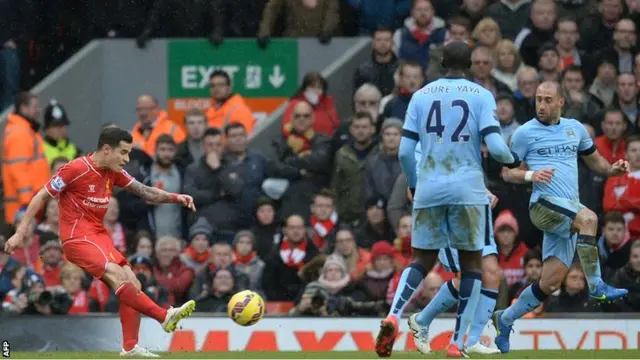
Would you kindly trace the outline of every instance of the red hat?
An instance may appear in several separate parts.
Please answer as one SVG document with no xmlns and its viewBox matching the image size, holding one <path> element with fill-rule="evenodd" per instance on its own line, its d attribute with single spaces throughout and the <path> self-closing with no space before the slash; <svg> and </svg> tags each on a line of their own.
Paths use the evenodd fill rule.
<svg viewBox="0 0 640 360">
<path fill-rule="evenodd" d="M 519 225 L 517 220 L 509 210 L 503 210 L 497 217 L 494 224 L 494 233 L 496 233 L 502 228 L 506 226 L 512 228 L 516 235 L 516 237 L 519 233 Z"/>
<path fill-rule="evenodd" d="M 385 241 L 379 241 L 375 243 L 374 243 L 371 249 L 370 253 L 371 257 L 371 261 L 375 261 L 375 259 L 381 256 L 386 256 L 393 257 L 394 255 L 394 251 L 395 251 L 393 247 L 389 242 Z"/>
</svg>

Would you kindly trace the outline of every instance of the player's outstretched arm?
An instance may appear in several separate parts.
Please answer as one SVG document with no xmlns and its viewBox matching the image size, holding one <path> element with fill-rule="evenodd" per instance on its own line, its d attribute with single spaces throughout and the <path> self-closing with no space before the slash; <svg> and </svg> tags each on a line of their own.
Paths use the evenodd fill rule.
<svg viewBox="0 0 640 360">
<path fill-rule="evenodd" d="M 33 220 L 43 207 L 46 202 L 52 196 L 43 187 L 32 199 L 26 209 L 22 220 L 18 226 L 15 233 L 5 244 L 4 251 L 10 254 L 12 254 L 15 249 L 23 246 L 24 237 L 25 237 Z"/>
<path fill-rule="evenodd" d="M 629 166 L 627 161 L 623 160 L 619 160 L 614 163 L 615 164 L 611 164 L 596 150 L 591 153 L 587 155 L 583 155 L 582 158 L 590 169 L 595 172 L 601 175 L 608 176 L 615 176 L 620 175 L 628 171 Z"/>
<path fill-rule="evenodd" d="M 126 190 L 133 193 L 146 200 L 152 203 L 179 203 L 193 211 L 196 211 L 192 196 L 187 195 L 170 193 L 155 187 L 147 186 L 134 179 L 129 185 L 124 188 Z"/>
</svg>

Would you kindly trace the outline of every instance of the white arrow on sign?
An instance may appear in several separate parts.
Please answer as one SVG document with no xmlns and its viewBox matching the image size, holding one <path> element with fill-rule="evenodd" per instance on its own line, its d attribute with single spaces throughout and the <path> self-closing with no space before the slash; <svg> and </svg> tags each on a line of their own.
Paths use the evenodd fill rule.
<svg viewBox="0 0 640 360">
<path fill-rule="evenodd" d="M 281 73 L 281 69 L 279 65 L 275 65 L 273 69 L 273 70 L 272 74 L 268 76 L 269 81 L 274 88 L 278 88 L 282 86 L 286 79 L 286 77 Z"/>
</svg>

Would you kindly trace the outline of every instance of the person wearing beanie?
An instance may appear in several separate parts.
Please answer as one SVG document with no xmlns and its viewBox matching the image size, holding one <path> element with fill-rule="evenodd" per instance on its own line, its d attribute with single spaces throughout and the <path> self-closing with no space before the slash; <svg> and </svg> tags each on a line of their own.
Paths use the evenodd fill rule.
<svg viewBox="0 0 640 360">
<path fill-rule="evenodd" d="M 254 248 L 259 258 L 265 259 L 274 246 L 274 240 L 279 232 L 279 226 L 276 220 L 276 213 L 275 202 L 266 196 L 262 196 L 257 199 L 255 209 L 255 214 L 256 220 L 254 225 L 251 229 L 251 231 L 255 236 Z"/>
<path fill-rule="evenodd" d="M 387 241 L 379 241 L 372 245 L 370 253 L 370 262 L 364 275 L 361 281 L 364 286 L 368 291 L 371 300 L 386 300 L 387 292 L 390 282 L 396 273 L 396 267 L 394 261 L 395 250 L 391 244 Z"/>
<path fill-rule="evenodd" d="M 386 217 L 386 202 L 384 198 L 379 196 L 374 196 L 365 200 L 365 219 L 358 229 L 355 230 L 356 240 L 359 247 L 366 249 L 370 249 L 373 244 L 378 241 L 385 241 L 389 242 L 394 238 L 392 228 L 390 227 Z"/>
<path fill-rule="evenodd" d="M 366 290 L 361 283 L 356 282 L 352 282 L 343 257 L 337 254 L 332 254 L 326 259 L 318 281 L 321 284 L 326 287 L 330 295 L 335 296 L 341 296 L 348 297 L 356 301 L 364 301 L 366 298 Z"/>
<path fill-rule="evenodd" d="M 183 251 L 180 256 L 180 260 L 186 265 L 198 273 L 207 266 L 211 254 L 210 245 L 213 229 L 205 217 L 199 217 L 189 230 L 189 244 Z"/>
<path fill-rule="evenodd" d="M 62 246 L 60 241 L 58 238 L 44 237 L 40 237 L 40 247 L 39 251 L 40 259 L 40 269 L 35 269 L 43 278 L 47 287 L 60 285 L 60 273 L 64 262 L 62 256 Z"/>
<path fill-rule="evenodd" d="M 234 267 L 237 272 L 246 274 L 249 279 L 249 289 L 255 291 L 260 291 L 262 287 L 262 277 L 265 265 L 264 261 L 259 258 L 254 248 L 256 240 L 254 234 L 248 230 L 240 230 L 235 236 L 232 244 L 233 248 L 233 260 L 235 265 Z"/>
<path fill-rule="evenodd" d="M 524 256 L 528 250 L 524 242 L 520 242 L 517 238 L 519 234 L 519 225 L 517 220 L 509 210 L 503 210 L 496 218 L 494 224 L 494 234 L 499 254 L 499 264 L 506 282 L 509 287 L 521 281 L 524 276 L 523 261 Z"/>
<path fill-rule="evenodd" d="M 44 113 L 44 152 L 50 166 L 55 159 L 62 157 L 72 160 L 80 156 L 83 152 L 68 139 L 67 129 L 70 124 L 67 113 L 63 107 L 55 99 L 51 99 Z"/>
<path fill-rule="evenodd" d="M 401 170 L 398 154 L 402 130 L 402 121 L 393 118 L 384 120 L 382 125 L 381 136 L 381 143 L 378 149 L 372 150 L 376 152 L 369 156 L 365 164 L 364 176 L 365 180 L 364 185 L 364 199 L 368 199 L 374 196 L 382 196 L 385 200 L 390 198 L 393 187 L 395 181 L 400 174 Z"/>
</svg>

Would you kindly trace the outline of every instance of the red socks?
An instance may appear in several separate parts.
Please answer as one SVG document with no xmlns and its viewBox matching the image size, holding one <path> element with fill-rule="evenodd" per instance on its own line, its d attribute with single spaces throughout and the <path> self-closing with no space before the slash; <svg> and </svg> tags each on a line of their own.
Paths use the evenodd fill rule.
<svg viewBox="0 0 640 360">
<path fill-rule="evenodd" d="M 134 348 L 135 345 L 138 344 L 138 339 L 140 324 L 140 317 L 139 313 L 129 306 L 124 304 L 125 303 L 120 303 L 119 309 L 119 313 L 120 319 L 122 325 L 123 343 L 123 348 L 125 351 L 129 351 Z"/>
<path fill-rule="evenodd" d="M 131 283 L 125 283 L 119 287 L 114 291 L 121 303 L 127 305 L 137 312 L 152 318 L 161 323 L 165 320 L 167 314 L 167 310 L 163 309 L 154 302 L 143 292 L 139 290 Z"/>
</svg>

